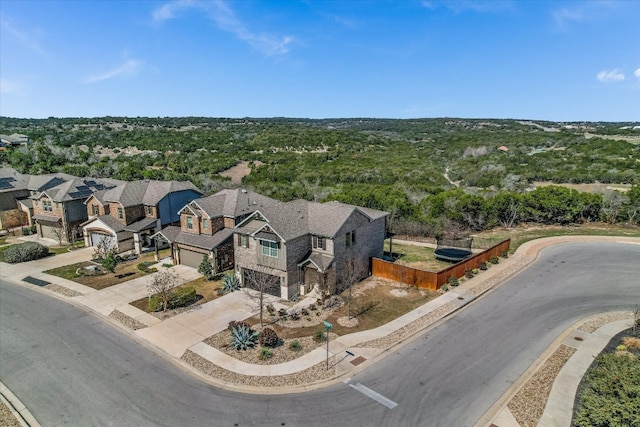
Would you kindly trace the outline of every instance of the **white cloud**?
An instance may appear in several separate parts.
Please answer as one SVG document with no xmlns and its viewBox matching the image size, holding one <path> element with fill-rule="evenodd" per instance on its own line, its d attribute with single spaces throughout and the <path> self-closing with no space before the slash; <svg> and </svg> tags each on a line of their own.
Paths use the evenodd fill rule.
<svg viewBox="0 0 640 427">
<path fill-rule="evenodd" d="M 126 61 L 121 65 L 106 72 L 100 74 L 89 76 L 83 80 L 86 83 L 93 83 L 102 81 L 122 76 L 130 76 L 135 75 L 143 64 L 142 61 L 130 59 Z"/>
<path fill-rule="evenodd" d="M 634 75 L 639 78 L 640 78 L 640 68 L 639 68 L 634 71 Z"/>
<path fill-rule="evenodd" d="M 5 32 L 22 46 L 38 54 L 44 55 L 45 51 L 40 45 L 37 40 L 38 31 L 35 30 L 31 31 L 26 31 L 23 26 L 14 25 L 14 24 L 3 16 L 0 20 L 0 27 L 3 33 Z"/>
<path fill-rule="evenodd" d="M 199 2 L 192 0 L 178 0 L 165 4 L 157 9 L 152 14 L 153 21 L 160 22 L 175 18 L 178 11 L 189 8 L 198 9 L 208 14 L 220 30 L 230 33 L 260 52 L 267 56 L 280 55 L 288 53 L 290 49 L 290 44 L 296 40 L 291 36 L 280 36 L 264 33 L 258 34 L 251 30 L 242 22 L 238 18 L 233 10 L 223 0 L 215 0 L 211 2 Z"/>
<path fill-rule="evenodd" d="M 227 6 L 225 2 L 218 0 L 211 4 L 214 6 L 211 10 L 211 17 L 220 29 L 231 33 L 254 48 L 260 51 L 267 56 L 286 54 L 289 50 L 289 44 L 295 40 L 290 36 L 276 36 L 269 34 L 256 34 L 247 28 L 236 16 L 233 10 Z"/>
<path fill-rule="evenodd" d="M 499 13 L 504 11 L 513 9 L 514 5 L 511 0 L 439 0 L 435 1 L 423 0 L 422 5 L 427 8 L 433 10 L 443 6 L 455 13 L 461 13 L 466 11 L 470 11 L 482 13 Z"/>
<path fill-rule="evenodd" d="M 606 83 L 622 81 L 625 79 L 624 73 L 616 68 L 612 70 L 603 70 L 597 74 L 597 79 L 602 82 Z"/>
<path fill-rule="evenodd" d="M 0 94 L 7 94 L 16 93 L 20 90 L 20 86 L 19 83 L 5 79 L 0 79 Z"/>
<path fill-rule="evenodd" d="M 194 2 L 190 0 L 175 0 L 177 1 L 170 2 L 163 5 L 152 12 L 152 19 L 157 22 L 161 22 L 167 20 L 175 18 L 177 13 L 181 10 L 191 7 L 195 6 Z"/>
</svg>

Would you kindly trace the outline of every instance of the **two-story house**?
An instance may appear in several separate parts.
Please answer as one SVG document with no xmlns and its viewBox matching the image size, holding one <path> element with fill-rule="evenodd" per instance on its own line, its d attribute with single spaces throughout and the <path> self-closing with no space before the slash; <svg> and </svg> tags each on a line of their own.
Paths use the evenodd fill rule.
<svg viewBox="0 0 640 427">
<path fill-rule="evenodd" d="M 369 273 L 371 257 L 383 257 L 387 212 L 335 202 L 318 203 L 301 200 L 297 200 L 259 209 L 236 226 L 234 239 L 235 273 L 246 287 L 256 287 L 255 278 L 266 275 L 275 276 L 280 285 L 266 291 L 287 300 L 316 288 L 328 293 L 334 293 L 352 269 Z"/>
<path fill-rule="evenodd" d="M 33 197 L 40 195 L 43 191 L 59 185 L 65 182 L 77 178 L 71 175 L 60 173 L 39 175 L 21 174 L 14 169 L 9 167 L 2 167 L 0 170 L 0 229 L 4 229 L 18 226 L 33 225 L 34 205 Z"/>
<path fill-rule="evenodd" d="M 187 204 L 179 210 L 180 220 L 180 226 L 172 226 L 165 228 L 154 236 L 170 243 L 172 247 L 173 262 L 198 268 L 206 254 L 219 272 L 233 266 L 234 261 L 233 246 L 233 227 L 253 212 L 264 207 L 274 205 L 280 202 L 270 198 L 245 189 L 224 189 L 210 196 L 194 200 Z"/>
<path fill-rule="evenodd" d="M 85 243 L 87 247 L 103 244 L 110 248 L 115 248 L 118 253 L 129 251 L 139 254 L 146 248 L 153 247 L 155 241 L 150 237 L 163 227 L 179 221 L 178 208 L 203 194 L 189 181 L 171 181 L 141 180 L 130 182 L 120 182 L 117 186 L 93 193 L 86 201 L 84 206 L 85 212 L 89 219 L 82 224 Z"/>
<path fill-rule="evenodd" d="M 84 204 L 85 200 L 95 192 L 106 189 L 113 185 L 113 180 L 100 180 L 89 178 L 80 178 L 69 176 L 57 176 L 54 180 L 63 181 L 59 184 L 49 187 L 42 191 L 33 189 L 31 197 L 33 205 L 33 219 L 40 237 L 55 239 L 62 243 L 68 243 L 71 239 L 79 236 L 81 230 L 80 226 L 87 218 L 86 208 Z M 39 178 L 47 178 L 42 176 Z"/>
</svg>

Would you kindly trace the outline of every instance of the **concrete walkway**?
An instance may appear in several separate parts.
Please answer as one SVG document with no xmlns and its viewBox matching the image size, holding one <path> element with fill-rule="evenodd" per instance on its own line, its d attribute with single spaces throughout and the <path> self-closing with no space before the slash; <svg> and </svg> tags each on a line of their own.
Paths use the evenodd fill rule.
<svg viewBox="0 0 640 427">
<path fill-rule="evenodd" d="M 254 365 L 239 361 L 204 343 L 206 338 L 226 329 L 229 321 L 247 319 L 258 312 L 255 302 L 243 292 L 234 292 L 163 321 L 128 304 L 147 295 L 146 282 L 149 276 L 133 280 L 98 291 L 42 273 L 46 269 L 90 259 L 91 251 L 87 249 L 18 265 L 0 264 L 0 276 L 20 282 L 27 274 L 69 288 L 82 294 L 69 299 L 106 317 L 116 310 L 147 326 L 130 332 L 173 358 L 176 364 L 187 349 L 217 366 L 238 374 L 256 376 L 276 376 L 301 372 L 326 360 L 326 347 L 320 347 L 294 360 L 276 365 Z M 459 286 L 422 306 L 378 328 L 341 336 L 329 343 L 329 356 L 339 359 L 361 355 L 367 362 L 357 365 L 346 363 L 336 365 L 336 377 L 316 384 L 290 387 L 277 392 L 289 393 L 324 387 L 371 365 L 379 355 L 389 348 L 407 340 L 469 303 L 530 264 L 544 247 L 564 243 L 596 240 L 635 244 L 640 244 L 639 238 L 580 236 L 564 236 L 534 240 L 521 245 L 513 255 L 463 283 Z M 477 425 L 519 426 L 505 407 L 496 406 L 483 417 L 484 424 Z M 569 412 L 573 402 L 550 408 L 543 419 L 548 426 L 565 425 L 555 422 L 561 412 Z M 559 376 L 556 394 L 567 395 L 565 387 L 585 370 L 581 366 L 570 375 Z M 183 283 L 201 276 L 194 269 L 175 265 L 174 269 Z M 592 335 L 601 341 L 612 335 L 608 329 L 600 334 Z M 219 386 L 229 386 L 215 378 L 205 377 L 207 381 Z M 386 344 L 365 344 L 371 340 L 391 340 Z M 255 387 L 246 387 L 244 391 L 256 392 Z M 242 391 L 244 387 L 234 385 L 234 389 Z M 567 366 L 574 366 L 571 358 Z M 193 370 L 190 366 L 183 364 L 187 368 Z"/>
</svg>

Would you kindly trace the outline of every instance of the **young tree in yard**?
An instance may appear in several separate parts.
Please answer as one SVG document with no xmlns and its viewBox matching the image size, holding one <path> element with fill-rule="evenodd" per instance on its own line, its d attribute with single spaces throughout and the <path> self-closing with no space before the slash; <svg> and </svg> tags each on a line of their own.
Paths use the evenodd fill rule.
<svg viewBox="0 0 640 427">
<path fill-rule="evenodd" d="M 111 243 L 111 239 L 105 236 L 100 239 L 94 248 L 94 259 L 105 259 L 108 253 L 112 251 Z"/>
<path fill-rule="evenodd" d="M 172 296 L 171 291 L 177 284 L 177 278 L 172 270 L 166 270 L 159 272 L 152 275 L 150 280 L 147 285 L 148 294 L 150 298 L 155 297 L 159 299 L 162 304 L 163 312 L 167 311 L 168 304 Z"/>
<path fill-rule="evenodd" d="M 58 245 L 62 245 L 64 235 L 65 231 L 63 227 L 53 227 L 52 230 L 52 232 L 58 241 Z"/>
<path fill-rule="evenodd" d="M 361 263 L 357 263 L 354 258 L 349 258 L 346 262 L 342 276 L 340 280 L 340 285 L 341 291 L 349 290 L 344 298 L 347 304 L 348 319 L 351 320 L 351 305 L 353 297 L 352 292 L 353 285 L 358 282 L 367 275 L 368 269 Z"/>
<path fill-rule="evenodd" d="M 256 270 L 257 266 L 253 268 L 244 270 L 245 284 L 244 282 L 245 290 L 252 289 L 258 292 L 258 295 L 253 295 L 253 293 L 246 291 L 247 295 L 257 300 L 259 305 L 259 309 L 260 327 L 263 328 L 263 318 L 265 294 L 269 294 L 280 286 L 280 277 Z"/>
<path fill-rule="evenodd" d="M 113 252 L 109 252 L 104 259 L 102 263 L 102 266 L 108 271 L 112 273 L 114 273 L 117 265 L 117 262 L 115 254 Z"/>
<path fill-rule="evenodd" d="M 208 279 L 206 280 L 211 280 L 217 273 L 214 265 L 211 261 L 210 257 L 206 254 L 205 254 L 198 268 L 198 272 L 204 275 Z"/>
</svg>

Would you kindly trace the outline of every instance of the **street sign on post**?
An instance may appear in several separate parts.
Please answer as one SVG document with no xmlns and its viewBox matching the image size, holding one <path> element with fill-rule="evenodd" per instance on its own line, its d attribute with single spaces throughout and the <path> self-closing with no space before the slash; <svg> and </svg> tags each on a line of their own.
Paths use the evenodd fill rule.
<svg viewBox="0 0 640 427">
<path fill-rule="evenodd" d="M 332 327 L 332 323 L 325 321 L 323 321 L 324 326 L 325 328 L 327 345 L 327 349 L 326 354 L 327 354 L 326 359 L 326 368 L 328 372 L 329 366 L 329 331 Z"/>
</svg>

